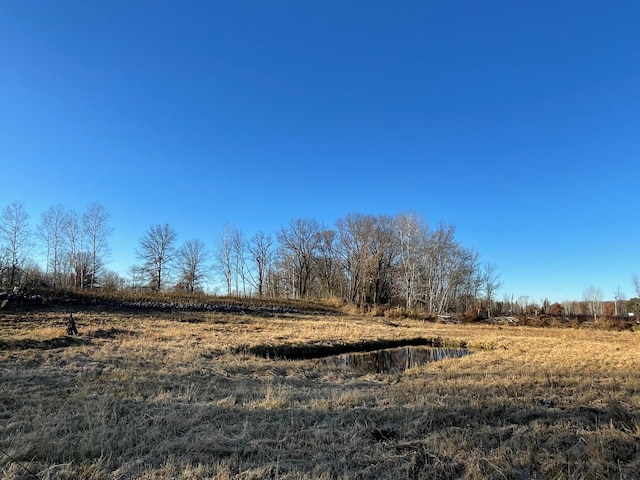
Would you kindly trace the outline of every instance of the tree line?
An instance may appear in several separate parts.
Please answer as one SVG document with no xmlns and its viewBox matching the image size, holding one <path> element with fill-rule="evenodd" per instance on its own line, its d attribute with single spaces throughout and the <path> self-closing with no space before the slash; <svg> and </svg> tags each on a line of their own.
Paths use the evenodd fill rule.
<svg viewBox="0 0 640 480">
<path fill-rule="evenodd" d="M 34 229 L 23 203 L 13 202 L 2 210 L 0 218 L 0 284 L 5 288 L 20 286 L 43 286 L 68 289 L 148 289 L 156 291 L 178 290 L 199 293 L 216 285 L 216 293 L 240 296 L 303 298 L 331 298 L 359 306 L 395 303 L 409 310 L 418 309 L 435 313 L 483 308 L 490 315 L 500 276 L 493 264 L 480 262 L 478 253 L 464 246 L 456 239 L 454 226 L 446 223 L 431 226 L 423 217 L 412 212 L 392 216 L 382 215 L 349 214 L 328 228 L 311 219 L 294 219 L 274 233 L 259 232 L 248 238 L 235 226 L 227 226 L 210 248 L 201 239 L 190 239 L 178 245 L 178 234 L 170 224 L 151 225 L 139 239 L 135 252 L 138 263 L 129 269 L 127 278 L 107 269 L 111 253 L 109 239 L 113 233 L 108 210 L 98 202 L 91 203 L 82 214 L 58 204 L 42 212 Z M 37 256 L 43 260 L 40 264 L 34 261 Z"/>
<path fill-rule="evenodd" d="M 274 233 L 259 232 L 248 238 L 238 227 L 228 226 L 212 243 L 212 249 L 201 239 L 189 239 L 178 245 L 178 233 L 168 224 L 151 225 L 139 239 L 135 251 L 138 263 L 130 267 L 127 278 L 108 269 L 111 253 L 109 240 L 113 232 L 108 211 L 98 202 L 91 203 L 81 214 L 58 203 L 40 214 L 35 229 L 31 227 L 29 215 L 22 202 L 13 202 L 0 211 L 0 286 L 5 289 L 23 286 L 35 286 L 59 289 L 120 289 L 198 292 L 211 291 L 230 296 L 334 299 L 361 307 L 384 304 L 401 306 L 410 311 L 475 313 L 490 316 L 494 313 L 511 314 L 592 315 L 619 316 L 631 312 L 640 313 L 640 278 L 633 274 L 632 281 L 635 297 L 627 299 L 618 287 L 612 302 L 604 302 L 601 289 L 591 286 L 584 291 L 582 300 L 551 304 L 547 299 L 537 302 L 527 296 L 495 298 L 501 284 L 496 265 L 481 261 L 477 252 L 464 246 L 456 239 L 454 226 L 443 222 L 431 227 L 423 217 L 412 212 L 392 216 L 351 214 L 339 219 L 329 228 L 312 219 L 295 218 Z"/>
<path fill-rule="evenodd" d="M 481 265 L 478 254 L 456 241 L 454 226 L 442 223 L 432 229 L 421 216 L 411 213 L 394 216 L 351 214 L 336 221 L 334 228 L 325 228 L 313 219 L 294 219 L 274 234 L 259 232 L 248 238 L 235 226 L 227 226 L 211 251 L 201 240 L 189 239 L 179 248 L 176 243 L 177 233 L 169 224 L 151 226 L 140 239 L 136 254 L 141 263 L 131 268 L 131 288 L 150 288 L 154 290 L 176 289 L 192 292 L 200 290 L 209 278 L 218 278 L 224 295 L 300 298 L 334 298 L 360 307 L 392 303 L 401 304 L 409 310 L 418 309 L 438 313 L 454 310 L 463 311 L 476 307 L 480 298 L 490 306 L 499 284 L 499 275 L 494 265 L 486 263 Z"/>
<path fill-rule="evenodd" d="M 108 240 L 113 231 L 109 224 L 109 214 L 103 205 L 97 202 L 90 204 L 81 215 L 73 210 L 67 210 L 60 204 L 52 206 L 42 214 L 35 230 L 31 229 L 29 215 L 22 202 L 13 202 L 2 210 L 0 217 L 0 284 L 4 287 L 44 284 L 53 288 L 95 288 L 100 284 L 110 252 L 110 248 Z M 34 252 L 44 258 L 44 270 L 34 260 Z"/>
</svg>

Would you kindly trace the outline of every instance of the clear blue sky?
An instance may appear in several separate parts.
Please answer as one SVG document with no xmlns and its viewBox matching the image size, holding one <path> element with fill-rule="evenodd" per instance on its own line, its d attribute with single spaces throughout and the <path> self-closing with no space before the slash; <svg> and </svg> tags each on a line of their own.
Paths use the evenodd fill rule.
<svg viewBox="0 0 640 480">
<path fill-rule="evenodd" d="M 640 166 L 640 1 L 550 1 L 342 2 L 326 1 L 76 1 L 34 2 L 12 0 L 0 2 L 0 207 L 23 200 L 34 225 L 43 211 L 57 202 L 81 212 L 93 200 L 102 203 L 112 215 L 112 268 L 124 274 L 134 262 L 138 240 L 153 223 L 169 223 L 178 231 L 180 242 L 195 237 L 213 246 L 228 223 L 251 235 L 260 229 L 273 234 L 292 218 L 313 218 L 328 226 L 349 213 L 393 214 L 414 210 L 434 223 L 443 220 L 456 225 L 459 241 L 499 267 L 504 284 L 501 293 L 559 300 L 581 298 L 586 287 L 597 286 L 610 298 L 618 286 L 631 297 L 631 274 L 640 272 L 640 226 L 637 201 Z"/>
</svg>

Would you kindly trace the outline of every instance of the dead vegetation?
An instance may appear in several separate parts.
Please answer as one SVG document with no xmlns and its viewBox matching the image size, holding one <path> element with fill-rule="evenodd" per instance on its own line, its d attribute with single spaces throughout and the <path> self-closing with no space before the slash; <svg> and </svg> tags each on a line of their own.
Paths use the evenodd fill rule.
<svg viewBox="0 0 640 480">
<path fill-rule="evenodd" d="M 65 336 L 69 311 L 3 312 L 0 316 L 0 477 L 8 479 L 202 479 L 452 478 L 485 479 L 523 478 L 558 479 L 640 478 L 640 352 L 637 332 L 492 325 L 428 323 L 414 319 L 284 313 L 267 317 L 240 313 L 149 311 L 104 312 L 73 310 L 79 336 Z M 360 374 L 315 360 L 273 360 L 250 354 L 264 347 L 288 345 L 296 347 L 410 339 L 431 338 L 452 343 L 464 343 L 478 352 L 468 357 L 434 363 L 399 374 Z"/>
</svg>

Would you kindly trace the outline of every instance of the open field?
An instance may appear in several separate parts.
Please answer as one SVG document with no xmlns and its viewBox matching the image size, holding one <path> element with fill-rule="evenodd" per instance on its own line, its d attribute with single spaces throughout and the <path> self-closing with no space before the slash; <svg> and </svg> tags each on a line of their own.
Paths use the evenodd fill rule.
<svg viewBox="0 0 640 480">
<path fill-rule="evenodd" d="M 559 479 L 640 478 L 640 351 L 639 332 L 430 323 L 412 320 L 357 316 L 288 314 L 258 316 L 215 312 L 102 311 L 73 309 L 80 337 L 64 337 L 69 310 L 0 312 L 0 477 L 7 479 L 162 479 L 179 478 L 298 479 L 373 478 Z M 444 339 L 447 344 L 465 343 L 478 352 L 464 358 L 433 363 L 398 374 L 361 374 L 313 360 L 274 360 L 251 355 L 252 347 L 287 345 L 324 345 L 379 340 L 411 339 L 416 337 Z"/>
</svg>

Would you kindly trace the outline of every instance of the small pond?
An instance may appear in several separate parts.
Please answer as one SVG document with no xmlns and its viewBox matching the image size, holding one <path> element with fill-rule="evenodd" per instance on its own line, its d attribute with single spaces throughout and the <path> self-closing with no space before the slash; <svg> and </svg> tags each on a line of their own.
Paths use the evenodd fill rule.
<svg viewBox="0 0 640 480">
<path fill-rule="evenodd" d="M 351 368 L 362 373 L 400 373 L 408 369 L 432 362 L 450 358 L 461 358 L 474 352 L 463 348 L 453 348 L 418 346 L 404 346 L 395 348 L 385 349 L 368 352 L 347 353 L 333 356 L 325 357 L 322 361 L 330 365 Z"/>
</svg>

